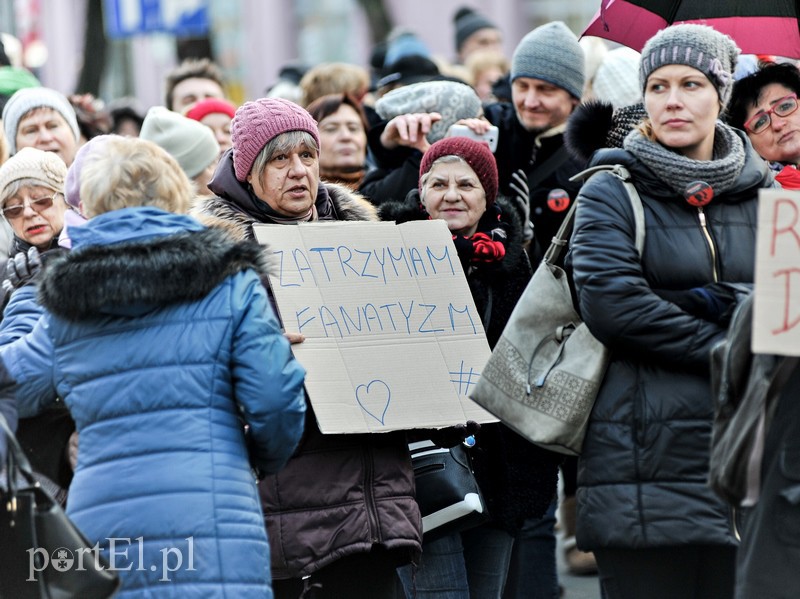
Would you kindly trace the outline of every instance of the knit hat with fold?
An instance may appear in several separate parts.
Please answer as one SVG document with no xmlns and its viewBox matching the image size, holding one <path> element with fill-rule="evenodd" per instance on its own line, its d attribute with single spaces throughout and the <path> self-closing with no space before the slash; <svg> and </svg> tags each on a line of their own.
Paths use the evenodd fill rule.
<svg viewBox="0 0 800 599">
<path fill-rule="evenodd" d="M 319 133 L 317 123 L 305 109 L 291 101 L 278 98 L 262 98 L 244 104 L 237 109 L 231 124 L 231 130 L 233 149 L 233 160 L 236 179 L 241 182 L 245 181 L 257 156 L 264 146 L 280 134 L 292 131 L 301 131 L 311 134 L 319 148 Z"/>
<path fill-rule="evenodd" d="M 466 161 L 476 174 L 485 192 L 487 208 L 493 204 L 497 196 L 498 190 L 498 172 L 495 158 L 487 143 L 474 140 L 466 137 L 457 136 L 445 138 L 431 145 L 423 156 L 420 166 L 420 178 L 430 170 L 436 160 L 444 156 L 455 155 Z"/>
<path fill-rule="evenodd" d="M 26 114 L 35 109 L 45 107 L 53 109 L 62 116 L 72 131 L 76 141 L 79 139 L 80 133 L 75 110 L 65 96 L 56 90 L 44 87 L 29 87 L 18 90 L 14 93 L 3 108 L 2 117 L 5 134 L 9 145 L 10 154 L 16 153 L 16 139 L 19 122 Z"/>
<path fill-rule="evenodd" d="M 580 99 L 583 90 L 585 78 L 585 56 L 576 36 L 562 21 L 554 21 L 536 28 L 523 37 L 513 54 L 510 75 L 511 82 L 520 77 L 534 78 L 546 81 L 569 92 L 574 97 Z"/>
<path fill-rule="evenodd" d="M 7 193 L 11 184 L 17 181 L 25 179 L 33 179 L 54 190 L 63 193 L 67 171 L 66 165 L 57 154 L 26 146 L 10 158 L 0 167 L 0 207 L 8 200 Z"/>
<path fill-rule="evenodd" d="M 660 67 L 673 64 L 690 66 L 702 72 L 716 88 L 723 108 L 727 105 L 731 95 L 733 80 L 733 76 L 740 50 L 731 38 L 706 25 L 690 24 L 682 24 L 668 27 L 655 34 L 645 45 L 642 51 L 639 76 L 640 88 L 644 90 L 649 76 Z"/>
</svg>

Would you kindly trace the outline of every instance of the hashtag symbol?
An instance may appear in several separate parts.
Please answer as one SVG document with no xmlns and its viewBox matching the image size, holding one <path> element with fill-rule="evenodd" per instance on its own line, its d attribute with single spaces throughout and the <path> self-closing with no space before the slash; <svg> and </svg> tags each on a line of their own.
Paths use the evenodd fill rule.
<svg viewBox="0 0 800 599">
<path fill-rule="evenodd" d="M 463 359 L 461 360 L 459 371 L 449 373 L 451 377 L 450 381 L 458 386 L 458 395 L 468 396 L 470 386 L 474 386 L 479 375 L 471 366 L 469 370 L 465 370 Z"/>
</svg>

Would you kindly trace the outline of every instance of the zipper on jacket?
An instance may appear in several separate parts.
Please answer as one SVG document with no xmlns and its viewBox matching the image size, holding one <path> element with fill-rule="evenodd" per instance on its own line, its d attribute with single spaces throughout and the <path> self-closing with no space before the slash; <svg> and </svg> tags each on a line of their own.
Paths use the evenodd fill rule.
<svg viewBox="0 0 800 599">
<path fill-rule="evenodd" d="M 712 261 L 713 278 L 714 282 L 718 282 L 719 278 L 717 268 L 717 254 L 714 242 L 707 225 L 707 219 L 703 207 L 698 207 L 699 220 L 703 234 L 709 247 L 711 253 Z"/>
<path fill-rule="evenodd" d="M 364 461 L 364 493 L 370 538 L 373 543 L 379 543 L 381 540 L 379 533 L 379 525 L 377 513 L 377 507 L 375 502 L 373 485 L 374 481 L 374 466 L 372 453 L 367 447 L 363 447 Z"/>
</svg>

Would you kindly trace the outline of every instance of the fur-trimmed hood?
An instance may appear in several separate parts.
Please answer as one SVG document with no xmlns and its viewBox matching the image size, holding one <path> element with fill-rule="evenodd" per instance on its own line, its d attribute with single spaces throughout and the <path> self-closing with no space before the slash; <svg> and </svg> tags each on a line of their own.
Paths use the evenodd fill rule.
<svg viewBox="0 0 800 599">
<path fill-rule="evenodd" d="M 231 149 L 223 155 L 211 181 L 208 186 L 217 196 L 213 197 L 200 198 L 191 209 L 191 214 L 200 221 L 210 226 L 226 226 L 238 239 L 253 239 L 252 225 L 260 223 L 272 223 L 271 217 L 264 209 L 265 203 L 254 195 L 248 185 L 237 180 L 234 173 Z M 319 182 L 315 205 L 319 221 L 378 221 L 377 209 L 361 195 L 340 184 Z M 223 225 L 220 221 L 225 221 L 228 225 Z"/>
<path fill-rule="evenodd" d="M 236 241 L 224 230 L 204 227 L 188 216 L 176 215 L 149 208 L 117 211 L 97 217 L 82 227 L 73 251 L 56 256 L 46 262 L 39 285 L 39 300 L 50 313 L 71 321 L 90 319 L 101 314 L 137 315 L 157 307 L 202 299 L 228 277 L 246 269 L 253 269 L 262 278 L 268 273 L 268 259 L 263 246 L 251 241 Z M 119 221 L 122 216 L 129 217 L 122 227 Z"/>
<path fill-rule="evenodd" d="M 595 151 L 604 148 L 621 148 L 625 137 L 634 128 L 646 117 L 646 112 L 642 103 L 619 108 L 615 111 L 611 104 L 595 100 L 586 102 L 578 106 L 569 118 L 564 136 L 564 142 L 571 155 L 587 164 Z"/>
</svg>

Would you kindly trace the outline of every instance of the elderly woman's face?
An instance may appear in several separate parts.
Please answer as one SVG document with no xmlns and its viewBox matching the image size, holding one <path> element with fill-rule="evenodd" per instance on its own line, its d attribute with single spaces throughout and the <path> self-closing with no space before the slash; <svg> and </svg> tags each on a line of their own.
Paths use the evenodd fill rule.
<svg viewBox="0 0 800 599">
<path fill-rule="evenodd" d="M 445 220 L 451 233 L 470 236 L 476 232 L 479 220 L 486 210 L 486 195 L 478 177 L 468 164 L 461 162 L 436 163 L 431 169 L 425 182 L 423 193 L 423 203 L 431 218 Z"/>
<path fill-rule="evenodd" d="M 42 107 L 30 111 L 21 118 L 18 125 L 16 139 L 17 151 L 27 146 L 56 153 L 68 166 L 72 164 L 78 148 L 78 143 L 68 123 L 59 112 L 48 107 Z"/>
<path fill-rule="evenodd" d="M 308 213 L 317 198 L 319 178 L 319 156 L 315 148 L 300 144 L 285 153 L 274 153 L 260 175 L 252 172 L 247 177 L 255 195 L 280 214 L 289 217 L 301 217 Z"/>
<path fill-rule="evenodd" d="M 3 206 L 3 213 L 10 224 L 16 236 L 20 239 L 40 249 L 48 249 L 53 239 L 59 235 L 64 225 L 64 217 L 67 207 L 63 194 L 43 186 L 24 186 L 16 194 L 7 199 Z"/>
<path fill-rule="evenodd" d="M 645 107 L 650 119 L 655 136 L 659 143 L 689 158 L 697 160 L 710 160 L 713 155 L 713 147 L 716 121 L 720 111 L 720 99 L 716 89 L 703 72 L 689 66 L 672 64 L 664 66 L 652 72 L 647 80 L 644 93 Z"/>
<path fill-rule="evenodd" d="M 366 155 L 367 136 L 360 116 L 352 106 L 343 103 L 337 111 L 322 119 L 319 123 L 319 132 L 321 148 L 320 157 L 320 165 L 323 169 L 332 168 L 363 167 Z"/>
</svg>

